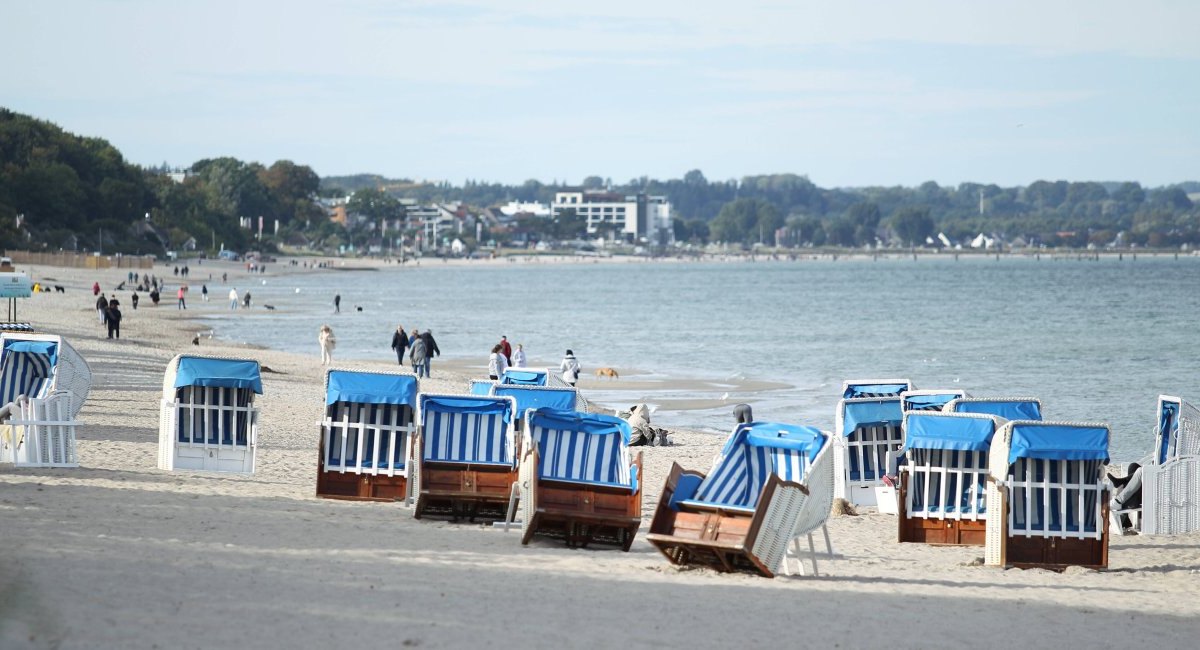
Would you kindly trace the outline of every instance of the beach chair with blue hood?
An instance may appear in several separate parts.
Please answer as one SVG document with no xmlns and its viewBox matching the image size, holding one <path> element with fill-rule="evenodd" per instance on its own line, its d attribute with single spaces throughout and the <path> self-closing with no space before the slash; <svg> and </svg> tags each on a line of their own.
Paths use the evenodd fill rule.
<svg viewBox="0 0 1200 650">
<path fill-rule="evenodd" d="M 164 374 L 163 395 L 160 405 L 159 468 L 167 470 L 181 469 L 249 473 L 254 473 L 259 410 L 254 404 L 255 396 L 263 393 L 259 364 L 256 360 L 215 356 L 179 355 L 170 361 Z"/>
<path fill-rule="evenodd" d="M 0 462 L 11 463 L 17 467 L 78 467 L 76 444 L 77 415 L 90 391 L 92 374 L 86 361 L 65 339 L 56 335 L 6 332 L 0 335 Z"/>
<path fill-rule="evenodd" d="M 325 373 L 325 395 L 323 416 L 319 424 L 317 497 L 381 501 L 404 500 L 409 496 L 409 472 L 412 444 L 416 428 L 416 399 L 419 389 L 419 379 L 413 374 L 405 372 L 369 372 L 344 369 L 328 369 Z"/>
<path fill-rule="evenodd" d="M 823 529 L 833 501 L 832 447 L 829 434 L 809 426 L 762 422 L 739 423 L 707 474 L 673 465 L 665 484 L 647 538 L 670 562 L 679 566 L 699 565 L 723 572 L 744 571 L 771 577 L 787 570 L 788 544 L 797 544 L 799 536 L 808 536 L 814 574 L 817 569 L 811 534 L 818 528 Z M 826 531 L 827 550 L 832 553 Z"/>
</svg>

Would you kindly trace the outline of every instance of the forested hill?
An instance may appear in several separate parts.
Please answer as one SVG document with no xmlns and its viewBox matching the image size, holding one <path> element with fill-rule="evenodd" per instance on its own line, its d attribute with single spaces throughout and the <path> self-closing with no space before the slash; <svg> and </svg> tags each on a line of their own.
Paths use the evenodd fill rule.
<svg viewBox="0 0 1200 650">
<path fill-rule="evenodd" d="M 74 135 L 48 122 L 0 108 L 0 247 L 160 254 L 167 250 L 231 248 L 242 251 L 254 243 L 255 232 L 241 218 L 264 221 L 264 248 L 287 242 L 323 250 L 369 242 L 373 231 L 355 219 L 351 229 L 330 222 L 317 197 L 360 191 L 348 208 L 369 218 L 377 207 L 392 219 L 403 218 L 405 210 L 394 199 L 408 197 L 420 203 L 462 201 L 471 212 L 513 201 L 548 202 L 567 185 L 530 180 L 516 186 L 468 180 L 461 185 L 364 175 L 320 179 L 310 167 L 282 159 L 268 166 L 227 157 L 196 161 L 176 173 L 166 167 L 146 168 L 130 164 L 114 146 L 100 138 Z M 583 180 L 583 188 L 667 196 L 673 207 L 675 239 L 681 242 L 769 243 L 778 231 L 787 245 L 855 246 L 900 240 L 919 244 L 940 231 L 957 242 L 984 232 L 1054 246 L 1120 243 L 1153 246 L 1200 245 L 1200 182 L 1148 189 L 1135 182 L 1038 181 L 1022 188 L 968 183 L 948 188 L 929 182 L 917 187 L 821 188 L 799 174 L 776 174 L 712 181 L 694 169 L 679 179 L 636 178 L 621 184 L 594 175 Z M 550 229 L 535 223 L 518 224 L 528 236 L 569 239 L 585 235 L 577 224 L 563 222 Z M 504 244 L 512 234 L 501 229 L 487 236 Z M 407 229 L 414 232 L 421 225 L 408 222 Z"/>
</svg>

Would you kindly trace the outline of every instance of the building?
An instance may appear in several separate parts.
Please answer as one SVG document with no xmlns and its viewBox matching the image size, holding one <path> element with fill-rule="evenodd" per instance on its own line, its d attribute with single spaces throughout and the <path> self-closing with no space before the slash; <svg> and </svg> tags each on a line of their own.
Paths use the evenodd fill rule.
<svg viewBox="0 0 1200 650">
<path fill-rule="evenodd" d="M 650 196 L 643 193 L 630 196 L 599 190 L 557 192 L 550 210 L 555 218 L 569 209 L 586 220 L 588 234 L 602 234 L 610 238 L 623 240 L 632 243 L 642 243 L 666 245 L 672 242 L 673 234 L 670 218 L 670 205 L 665 196 Z"/>
</svg>

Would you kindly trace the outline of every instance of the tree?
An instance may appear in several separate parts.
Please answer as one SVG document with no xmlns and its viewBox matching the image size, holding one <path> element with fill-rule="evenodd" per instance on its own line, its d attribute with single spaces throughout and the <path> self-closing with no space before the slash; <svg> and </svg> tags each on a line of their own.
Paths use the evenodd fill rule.
<svg viewBox="0 0 1200 650">
<path fill-rule="evenodd" d="M 355 192 L 347 202 L 347 213 L 361 215 L 373 223 L 377 223 L 381 220 L 393 221 L 399 219 L 403 219 L 406 215 L 405 207 L 398 200 L 385 192 L 377 189 L 367 188 Z"/>
<path fill-rule="evenodd" d="M 713 239 L 724 242 L 748 244 L 765 240 L 768 235 L 781 225 L 782 221 L 778 211 L 771 203 L 758 199 L 739 199 L 725 205 L 710 225 L 710 232 Z"/>
<path fill-rule="evenodd" d="M 899 210 L 892 216 L 892 227 L 900 238 L 911 246 L 923 244 L 926 238 L 932 235 L 935 228 L 935 224 L 928 208 L 907 207 Z"/>
</svg>

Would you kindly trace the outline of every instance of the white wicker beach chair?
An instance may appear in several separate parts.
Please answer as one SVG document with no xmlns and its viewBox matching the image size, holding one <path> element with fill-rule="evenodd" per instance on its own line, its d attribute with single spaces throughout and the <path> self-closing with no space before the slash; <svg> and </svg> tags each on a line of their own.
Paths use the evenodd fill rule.
<svg viewBox="0 0 1200 650">
<path fill-rule="evenodd" d="M 523 453 L 514 498 L 518 498 L 523 545 L 528 544 L 535 535 L 564 540 L 568 546 L 612 545 L 628 551 L 641 523 L 642 507 L 641 452 L 634 459 L 628 446 L 632 431 L 627 421 L 612 416 L 543 407 L 525 410 Z M 508 523 L 512 523 L 517 510 L 510 500 Z"/>
<path fill-rule="evenodd" d="M 405 500 L 409 496 L 408 479 L 411 452 L 416 426 L 415 415 L 419 381 L 416 375 L 405 372 L 369 372 L 341 369 L 328 369 L 325 374 L 326 391 L 323 418 L 320 423 L 318 470 L 316 493 L 319 497 L 386 501 Z"/>
<path fill-rule="evenodd" d="M 906 463 L 900 466 L 900 493 L 898 519 L 898 541 L 937 544 L 984 545 L 986 529 L 986 478 L 988 474 L 988 454 L 993 437 L 1005 420 L 992 415 L 933 411 L 909 411 L 904 414 L 904 455 Z"/>
<path fill-rule="evenodd" d="M 835 498 L 844 498 L 854 504 L 868 506 L 877 505 L 876 488 L 884 485 L 882 479 L 887 473 L 902 441 L 901 428 L 902 415 L 901 394 L 914 390 L 911 381 L 904 379 L 885 379 L 881 380 L 849 380 L 843 383 L 842 398 L 838 404 L 835 423 L 834 446 Z"/>
<path fill-rule="evenodd" d="M 163 395 L 161 403 L 158 468 L 168 470 L 181 469 L 249 473 L 254 473 L 259 409 L 254 404 L 255 395 L 263 393 L 259 364 L 256 360 L 214 356 L 178 355 L 169 362 L 164 376 Z"/>
<path fill-rule="evenodd" d="M 1105 469 L 1108 458 L 1109 429 L 1106 424 L 1032 421 L 1012 421 L 1004 424 L 994 436 L 989 453 L 985 561 L 988 565 L 1057 568 L 1075 565 L 1104 569 L 1108 563 L 1108 491 Z"/>
<path fill-rule="evenodd" d="M 74 467 L 78 465 L 76 450 L 76 418 L 90 390 L 92 374 L 86 361 L 62 336 L 7 332 L 0 335 L 0 462 L 8 462 L 20 467 Z"/>
<path fill-rule="evenodd" d="M 811 535 L 819 528 L 823 528 L 831 506 L 833 484 L 830 435 L 812 427 L 764 422 L 738 424 L 707 475 L 675 464 L 668 475 L 647 538 L 672 564 L 706 566 L 719 571 L 747 571 L 770 577 L 788 569 L 789 544 L 799 554 L 798 538 L 807 535 L 816 571 L 816 556 Z M 832 554 L 827 531 L 825 535 L 828 553 Z"/>
<path fill-rule="evenodd" d="M 512 397 L 421 393 L 417 396 L 419 429 L 415 440 L 409 478 L 412 497 L 415 501 L 414 517 L 420 518 L 429 515 L 472 520 L 478 517 L 500 520 L 504 518 L 512 487 L 517 478 L 518 441 L 515 432 L 516 402 Z"/>
<path fill-rule="evenodd" d="M 1200 410 L 1178 397 L 1160 395 L 1157 404 L 1158 423 L 1154 448 L 1150 456 L 1142 466 L 1142 501 L 1141 532 L 1145 534 L 1181 534 L 1200 530 Z"/>
</svg>

